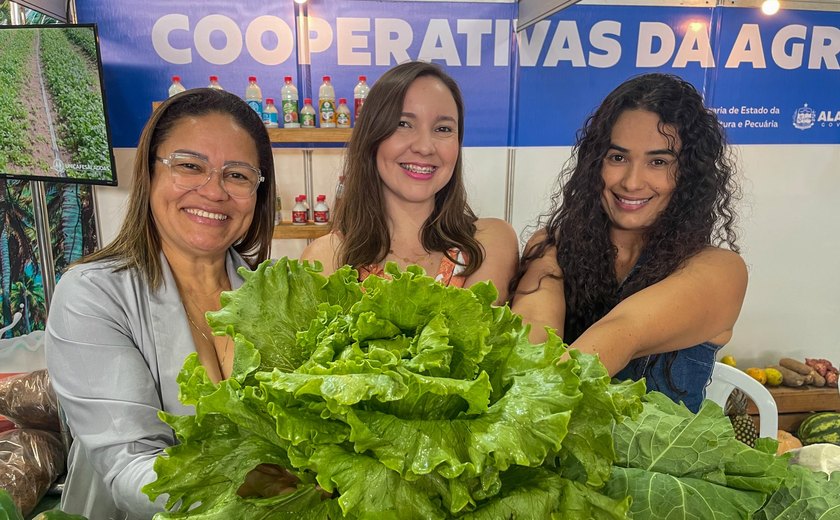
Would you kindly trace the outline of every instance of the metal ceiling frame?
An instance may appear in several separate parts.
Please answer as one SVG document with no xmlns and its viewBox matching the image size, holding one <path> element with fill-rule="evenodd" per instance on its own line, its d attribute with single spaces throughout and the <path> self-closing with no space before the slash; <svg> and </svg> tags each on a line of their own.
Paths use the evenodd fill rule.
<svg viewBox="0 0 840 520">
<path fill-rule="evenodd" d="M 642 0 L 519 0 L 519 17 L 516 27 L 517 33 L 535 24 L 541 20 L 559 11 L 576 4 L 587 5 L 632 6 L 679 7 L 718 7 L 759 8 L 764 0 Z M 840 0 L 780 0 L 780 9 L 828 11 L 836 12 L 840 11 Z"/>
<path fill-rule="evenodd" d="M 68 19 L 69 0 L 13 0 L 13 2 L 23 7 L 40 12 L 63 23 L 67 23 Z"/>
</svg>

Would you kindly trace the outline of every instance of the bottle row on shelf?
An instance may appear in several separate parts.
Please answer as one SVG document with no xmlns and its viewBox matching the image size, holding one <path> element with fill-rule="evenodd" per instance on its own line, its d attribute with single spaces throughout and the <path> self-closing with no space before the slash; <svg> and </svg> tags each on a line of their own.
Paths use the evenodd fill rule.
<svg viewBox="0 0 840 520">
<path fill-rule="evenodd" d="M 280 110 L 275 104 L 274 98 L 264 98 L 255 76 L 249 76 L 244 99 L 261 117 L 267 128 L 345 128 L 350 129 L 358 117 L 369 91 L 365 76 L 361 75 L 353 93 L 354 104 L 352 112 L 347 104 L 347 98 L 336 98 L 335 91 L 330 76 L 323 76 L 319 91 L 317 111 L 310 98 L 304 98 L 301 106 L 298 91 L 290 76 L 285 76 L 283 85 L 280 92 Z M 170 97 L 186 90 L 178 75 L 172 77 L 172 81 L 168 93 Z M 223 90 L 216 75 L 211 75 L 208 87 Z"/>
<path fill-rule="evenodd" d="M 327 225 L 330 221 L 330 209 L 326 200 L 326 195 L 322 194 L 317 195 L 315 206 L 311 210 L 307 201 L 307 197 L 304 193 L 295 197 L 295 204 L 291 211 L 291 219 L 290 223 L 293 225 L 305 225 L 312 222 L 316 225 Z M 284 222 L 282 216 L 282 204 L 281 197 L 277 196 L 275 204 L 275 226 L 280 225 Z M 344 183 L 344 175 L 339 177 L 335 195 L 335 202 L 337 203 L 343 195 Z"/>
</svg>

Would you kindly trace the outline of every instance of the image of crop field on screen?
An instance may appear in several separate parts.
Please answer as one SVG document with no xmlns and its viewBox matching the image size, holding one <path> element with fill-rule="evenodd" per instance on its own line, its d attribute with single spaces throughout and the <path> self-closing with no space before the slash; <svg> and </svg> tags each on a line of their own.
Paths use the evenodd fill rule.
<svg viewBox="0 0 840 520">
<path fill-rule="evenodd" d="M 94 184 L 117 185 L 102 83 L 98 36 L 94 25 L 30 25 L 26 26 L 0 26 L 0 156 L 0 177 Z"/>
</svg>

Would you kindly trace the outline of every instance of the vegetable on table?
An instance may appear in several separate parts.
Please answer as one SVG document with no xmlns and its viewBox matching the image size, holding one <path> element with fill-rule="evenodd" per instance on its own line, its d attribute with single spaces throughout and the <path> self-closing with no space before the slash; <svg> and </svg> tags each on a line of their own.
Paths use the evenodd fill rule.
<svg viewBox="0 0 840 520">
<path fill-rule="evenodd" d="M 803 375 L 805 378 L 805 384 L 812 384 L 821 387 L 825 385 L 825 379 L 813 368 L 804 363 L 798 361 L 791 358 L 780 358 L 779 365 Z"/>
<path fill-rule="evenodd" d="M 752 367 L 746 369 L 745 373 L 760 383 L 765 384 L 767 380 L 766 372 L 760 368 Z"/>
<path fill-rule="evenodd" d="M 773 387 L 780 386 L 783 381 L 783 376 L 779 371 L 772 367 L 765 368 L 766 381 L 766 385 Z"/>
<path fill-rule="evenodd" d="M 778 430 L 777 435 L 778 447 L 777 454 L 780 455 L 794 449 L 802 448 L 803 444 L 800 440 L 789 432 L 782 430 Z"/>
<path fill-rule="evenodd" d="M 831 362 L 825 359 L 812 359 L 806 358 L 806 364 L 811 367 L 826 380 L 826 386 L 837 388 L 838 384 L 838 368 L 833 366 Z"/>
<path fill-rule="evenodd" d="M 797 435 L 804 445 L 808 445 L 820 443 L 828 443 L 840 445 L 840 412 L 820 412 L 808 416 L 800 425 L 797 430 Z"/>
<path fill-rule="evenodd" d="M 802 375 L 794 371 L 784 367 L 780 365 L 775 365 L 771 367 L 778 371 L 782 374 L 782 385 L 790 387 L 802 387 L 805 383 L 805 377 Z"/>
</svg>

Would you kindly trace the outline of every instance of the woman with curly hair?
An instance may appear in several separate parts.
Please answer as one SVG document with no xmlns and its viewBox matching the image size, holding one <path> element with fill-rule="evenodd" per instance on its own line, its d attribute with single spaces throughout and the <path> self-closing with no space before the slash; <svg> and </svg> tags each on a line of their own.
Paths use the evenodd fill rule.
<svg viewBox="0 0 840 520">
<path fill-rule="evenodd" d="M 303 253 L 302 259 L 321 261 L 326 275 L 345 265 L 357 268 L 361 280 L 370 275 L 383 275 L 384 262 L 394 262 L 401 268 L 411 264 L 419 265 L 443 284 L 464 287 L 479 281 L 491 280 L 499 291 L 498 302 L 506 302 L 508 283 L 516 272 L 519 248 L 515 231 L 506 221 L 492 218 L 478 218 L 469 207 L 463 178 L 462 153 L 464 122 L 464 105 L 458 84 L 437 65 L 413 60 L 396 66 L 384 74 L 371 88 L 349 143 L 344 170 L 344 195 L 335 209 L 331 233 L 312 242 Z"/>
<path fill-rule="evenodd" d="M 599 355 L 610 374 L 620 379 L 646 379 L 648 390 L 659 390 L 697 412 L 714 364 L 715 353 L 729 341 L 747 289 L 747 271 L 736 244 L 734 202 L 739 191 L 733 179 L 734 167 L 722 129 L 715 115 L 704 107 L 701 96 L 691 84 L 673 75 L 647 74 L 627 80 L 608 95 L 579 133 L 570 168 L 565 171 L 563 189 L 553 197 L 553 207 L 544 226 L 527 244 L 517 276 L 512 280 L 512 308 L 532 325 L 531 340 L 544 341 L 549 325 L 573 348 Z"/>
</svg>

